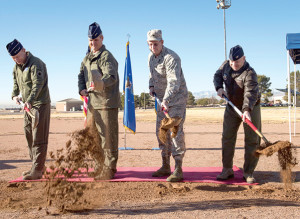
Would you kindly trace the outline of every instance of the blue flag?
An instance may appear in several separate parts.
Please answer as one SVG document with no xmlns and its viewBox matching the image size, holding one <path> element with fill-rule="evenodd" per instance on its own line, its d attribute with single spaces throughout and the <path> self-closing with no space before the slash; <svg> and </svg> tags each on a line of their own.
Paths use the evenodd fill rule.
<svg viewBox="0 0 300 219">
<path fill-rule="evenodd" d="M 126 45 L 126 54 L 125 67 L 124 74 L 123 91 L 125 95 L 124 100 L 124 109 L 123 124 L 125 128 L 133 132 L 134 134 L 136 131 L 136 127 L 135 110 L 134 95 L 133 90 L 133 86 L 132 73 L 130 57 L 129 48 L 129 40 Z"/>
</svg>

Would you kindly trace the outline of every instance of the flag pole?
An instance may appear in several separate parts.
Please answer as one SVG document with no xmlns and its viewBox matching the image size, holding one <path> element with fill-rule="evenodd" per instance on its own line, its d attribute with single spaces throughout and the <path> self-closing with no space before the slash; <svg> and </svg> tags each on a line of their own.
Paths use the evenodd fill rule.
<svg viewBox="0 0 300 219">
<path fill-rule="evenodd" d="M 123 148 L 119 148 L 119 150 L 131 150 L 134 148 L 128 147 L 127 148 L 126 137 L 126 129 L 132 131 L 135 135 L 136 129 L 135 110 L 134 99 L 133 86 L 132 73 L 130 57 L 129 50 L 129 40 L 130 36 L 131 35 L 127 34 L 128 42 L 127 40 L 126 47 L 126 57 L 125 62 L 124 79 L 123 83 L 124 99 L 124 113 L 123 117 L 124 133 L 124 146 Z"/>
<path fill-rule="evenodd" d="M 125 151 L 127 149 L 126 146 L 126 128 L 124 126 L 124 145 Z"/>
<path fill-rule="evenodd" d="M 127 150 L 126 143 L 126 129 L 124 126 L 124 146 L 125 150 Z M 128 40 L 126 41 L 129 43 L 130 34 L 128 32 L 127 37 Z M 126 53 L 127 53 L 127 52 L 126 51 Z M 125 109 L 124 108 L 124 110 L 125 110 Z"/>
</svg>

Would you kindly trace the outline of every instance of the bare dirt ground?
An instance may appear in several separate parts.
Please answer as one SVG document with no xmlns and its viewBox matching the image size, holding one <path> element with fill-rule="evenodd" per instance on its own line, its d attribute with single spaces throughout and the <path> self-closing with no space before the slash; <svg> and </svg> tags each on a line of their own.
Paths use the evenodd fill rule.
<svg viewBox="0 0 300 219">
<path fill-rule="evenodd" d="M 236 218 L 300 218 L 300 169 L 299 164 L 293 168 L 295 179 L 292 189 L 286 190 L 280 178 L 280 168 L 276 154 L 269 157 L 261 157 L 255 172 L 255 177 L 260 185 L 253 186 L 241 186 L 198 183 L 134 182 L 104 182 L 90 183 L 84 194 L 85 204 L 71 206 L 63 215 L 54 207 L 48 206 L 44 183 L 37 183 L 36 182 L 9 184 L 8 181 L 19 177 L 23 171 L 27 170 L 31 167 L 23 131 L 23 121 L 21 115 L 0 115 L 0 218 L 50 218 L 54 217 L 65 218 L 128 218 Z M 203 108 L 199 109 L 188 109 L 185 127 L 187 151 L 184 160 L 184 166 L 221 166 L 221 147 L 222 119 L 224 108 Z M 120 150 L 118 166 L 133 166 L 137 167 L 146 166 L 161 166 L 160 151 L 151 149 L 157 147 L 157 141 L 155 135 L 155 113 L 151 110 L 141 110 L 136 113 L 137 121 L 137 134 L 126 133 L 126 147 L 131 147 L 135 150 Z M 64 147 L 70 132 L 81 129 L 83 125 L 82 114 L 70 113 L 58 114 L 53 112 L 51 120 L 48 152 Z M 286 108 L 262 108 L 263 133 L 268 140 L 272 142 L 279 140 L 289 140 L 288 112 Z M 243 145 L 243 129 L 241 128 L 238 136 L 234 161 L 234 165 L 243 168 Z M 124 131 L 122 123 L 123 112 L 119 113 L 119 147 L 124 147 Z M 296 136 L 291 139 L 298 152 L 296 156 L 299 161 L 300 131 L 296 131 Z M 49 155 L 46 165 L 52 163 Z M 174 165 L 173 159 L 170 164 Z"/>
</svg>

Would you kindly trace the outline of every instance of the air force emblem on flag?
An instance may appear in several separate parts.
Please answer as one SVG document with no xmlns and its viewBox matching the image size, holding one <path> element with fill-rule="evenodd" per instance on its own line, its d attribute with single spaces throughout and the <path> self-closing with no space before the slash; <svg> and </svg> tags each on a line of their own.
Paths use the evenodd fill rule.
<svg viewBox="0 0 300 219">
<path fill-rule="evenodd" d="M 131 84 L 130 80 L 128 76 L 125 84 L 125 88 L 127 88 L 131 90 L 132 86 L 132 82 Z"/>
</svg>

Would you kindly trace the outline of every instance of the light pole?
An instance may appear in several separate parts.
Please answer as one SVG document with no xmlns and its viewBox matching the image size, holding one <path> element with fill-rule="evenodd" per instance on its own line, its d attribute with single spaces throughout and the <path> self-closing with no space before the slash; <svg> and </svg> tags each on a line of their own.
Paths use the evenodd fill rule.
<svg viewBox="0 0 300 219">
<path fill-rule="evenodd" d="M 225 9 L 228 9 L 231 5 L 231 0 L 216 0 L 218 4 L 217 5 L 217 9 L 221 9 L 219 8 L 223 9 L 224 19 L 224 40 L 225 56 L 225 60 L 227 60 L 226 42 L 226 29 L 225 14 Z"/>
</svg>

